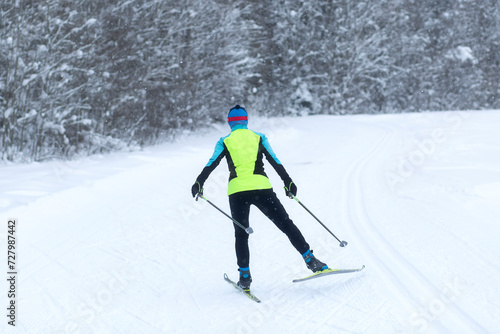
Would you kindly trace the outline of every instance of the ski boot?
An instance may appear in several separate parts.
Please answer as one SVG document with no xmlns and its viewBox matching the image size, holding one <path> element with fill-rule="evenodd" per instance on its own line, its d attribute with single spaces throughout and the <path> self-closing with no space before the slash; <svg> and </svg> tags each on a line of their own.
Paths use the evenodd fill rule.
<svg viewBox="0 0 500 334">
<path fill-rule="evenodd" d="M 312 250 L 308 250 L 307 252 L 302 255 L 306 264 L 308 268 L 309 269 L 313 271 L 314 273 L 323 270 L 328 269 L 328 266 L 324 263 L 317 259 L 314 255 Z"/>
<path fill-rule="evenodd" d="M 251 275 L 248 267 L 246 268 L 239 268 L 240 276 L 239 280 L 236 284 L 244 290 L 248 290 L 250 289 L 250 285 L 252 281 Z"/>
</svg>

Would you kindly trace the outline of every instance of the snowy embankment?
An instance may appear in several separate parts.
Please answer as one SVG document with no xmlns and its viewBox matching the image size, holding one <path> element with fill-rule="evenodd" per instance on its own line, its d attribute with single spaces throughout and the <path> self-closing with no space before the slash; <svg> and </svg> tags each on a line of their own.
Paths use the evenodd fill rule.
<svg viewBox="0 0 500 334">
<path fill-rule="evenodd" d="M 290 281 L 309 272 L 286 238 L 255 208 L 251 214 L 251 225 L 255 232 L 250 238 L 253 291 L 262 301 L 261 305 L 250 301 L 222 280 L 224 271 L 237 278 L 231 222 L 207 204 L 192 200 L 189 189 L 211 154 L 217 139 L 228 132 L 228 127 L 218 126 L 205 134 L 187 135 L 177 142 L 135 153 L 119 153 L 67 162 L 0 166 L 1 245 L 6 250 L 7 218 L 17 218 L 17 314 L 15 330 L 7 324 L 7 281 L 2 279 L 0 304 L 5 313 L 0 332 L 33 333 L 476 333 L 495 333 L 500 327 L 500 290 L 497 281 L 500 276 L 500 134 L 500 111 L 337 117 L 321 116 L 250 121 L 250 128 L 267 134 L 273 148 L 298 186 L 298 198 L 349 246 L 343 248 L 295 202 L 283 196 L 282 183 L 267 163 L 266 169 L 282 202 L 320 259 L 337 269 L 366 265 L 365 271 L 295 284 Z M 228 211 L 226 192 L 227 167 L 224 160 L 205 185 L 205 196 Z"/>
</svg>

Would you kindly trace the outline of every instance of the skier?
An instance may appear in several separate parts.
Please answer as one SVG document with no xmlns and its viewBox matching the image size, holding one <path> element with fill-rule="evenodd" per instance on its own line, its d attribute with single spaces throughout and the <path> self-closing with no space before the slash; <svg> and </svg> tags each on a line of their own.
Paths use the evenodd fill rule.
<svg viewBox="0 0 500 334">
<path fill-rule="evenodd" d="M 297 195 L 297 188 L 285 169 L 272 150 L 268 140 L 264 134 L 252 131 L 247 128 L 248 122 L 248 116 L 246 110 L 242 107 L 238 105 L 229 110 L 228 123 L 232 132 L 218 141 L 212 156 L 192 187 L 192 194 L 195 198 L 198 193 L 203 194 L 203 185 L 210 174 L 218 165 L 223 157 L 226 157 L 230 173 L 229 177 L 228 192 L 230 208 L 232 217 L 246 228 L 249 227 L 249 209 L 252 204 L 261 210 L 289 239 L 291 243 L 302 256 L 308 268 L 314 272 L 327 269 L 327 265 L 316 258 L 300 231 L 292 221 L 277 197 L 264 170 L 263 154 L 284 182 L 286 195 Z M 243 290 L 249 290 L 252 280 L 249 267 L 249 259 L 248 234 L 242 229 L 234 225 L 235 231 L 235 245 L 237 261 L 240 274 L 238 284 Z"/>
</svg>

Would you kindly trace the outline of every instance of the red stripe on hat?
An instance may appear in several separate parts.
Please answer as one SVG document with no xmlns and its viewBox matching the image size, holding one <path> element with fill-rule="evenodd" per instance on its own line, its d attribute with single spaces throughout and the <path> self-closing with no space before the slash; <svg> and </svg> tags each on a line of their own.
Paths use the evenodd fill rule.
<svg viewBox="0 0 500 334">
<path fill-rule="evenodd" d="M 248 117 L 246 116 L 240 116 L 236 117 L 228 117 L 228 122 L 236 121 L 247 120 L 248 120 Z"/>
</svg>

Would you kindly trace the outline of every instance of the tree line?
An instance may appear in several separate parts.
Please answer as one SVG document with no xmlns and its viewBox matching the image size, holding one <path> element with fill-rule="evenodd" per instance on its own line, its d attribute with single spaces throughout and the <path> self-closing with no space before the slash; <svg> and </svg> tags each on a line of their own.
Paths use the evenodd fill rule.
<svg viewBox="0 0 500 334">
<path fill-rule="evenodd" d="M 3 161 L 35 161 L 103 152 L 131 146 L 149 145 L 170 139 L 181 131 L 194 129 L 216 122 L 223 122 L 229 108 L 236 103 L 246 106 L 250 113 L 266 116 L 287 115 L 380 113 L 499 108 L 500 32 L 500 6 L 496 0 L 388 0 L 366 1 L 332 0 L 149 0 L 13 0 L 0 3 L 0 143 Z"/>
</svg>

